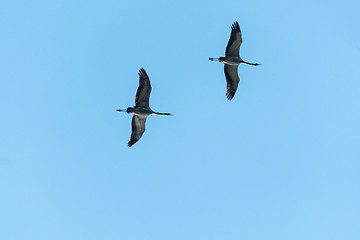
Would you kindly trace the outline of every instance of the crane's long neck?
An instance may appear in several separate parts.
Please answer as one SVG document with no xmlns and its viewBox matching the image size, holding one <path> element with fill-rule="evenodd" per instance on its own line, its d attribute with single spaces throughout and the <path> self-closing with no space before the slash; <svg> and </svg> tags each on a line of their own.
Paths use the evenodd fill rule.
<svg viewBox="0 0 360 240">
<path fill-rule="evenodd" d="M 209 58 L 209 60 L 214 61 L 222 62 L 225 63 L 226 62 L 227 58 L 225 57 L 220 57 L 218 58 Z M 229 59 L 231 62 L 231 58 L 228 58 L 228 61 Z"/>
</svg>

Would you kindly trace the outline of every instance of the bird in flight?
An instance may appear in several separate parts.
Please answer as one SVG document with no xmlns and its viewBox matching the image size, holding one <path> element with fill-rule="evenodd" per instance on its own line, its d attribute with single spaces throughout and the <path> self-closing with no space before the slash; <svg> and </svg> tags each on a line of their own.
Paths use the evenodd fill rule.
<svg viewBox="0 0 360 240">
<path fill-rule="evenodd" d="M 223 62 L 224 66 L 225 75 L 227 83 L 227 91 L 226 96 L 230 101 L 233 98 L 237 89 L 240 79 L 238 75 L 238 64 L 246 64 L 256 66 L 261 65 L 256 63 L 250 63 L 246 62 L 240 58 L 239 54 L 239 50 L 242 43 L 242 36 L 240 28 L 238 22 L 232 23 L 232 29 L 230 38 L 226 48 L 225 57 L 213 58 L 209 58 L 209 60 Z"/>
<path fill-rule="evenodd" d="M 129 107 L 125 110 L 126 109 L 116 109 L 121 112 L 126 112 L 129 114 L 133 114 L 132 123 L 132 131 L 130 140 L 128 143 L 129 148 L 138 141 L 142 136 L 145 130 L 145 124 L 146 120 L 149 115 L 173 115 L 169 113 L 164 113 L 154 112 L 149 106 L 149 98 L 151 91 L 151 86 L 149 78 L 147 74 L 142 67 L 139 71 L 139 86 L 136 94 L 135 103 L 135 107 Z"/>
</svg>

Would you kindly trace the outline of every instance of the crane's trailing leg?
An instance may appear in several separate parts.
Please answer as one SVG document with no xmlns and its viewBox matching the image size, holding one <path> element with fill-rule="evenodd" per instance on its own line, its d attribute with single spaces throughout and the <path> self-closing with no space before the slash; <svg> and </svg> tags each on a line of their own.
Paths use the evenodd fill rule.
<svg viewBox="0 0 360 240">
<path fill-rule="evenodd" d="M 172 116 L 172 114 L 170 113 L 164 113 L 154 112 L 154 114 L 159 115 L 165 115 Z"/>
<path fill-rule="evenodd" d="M 242 60 L 242 62 L 249 65 L 256 66 L 260 65 L 262 64 L 252 63 L 246 62 Z"/>
</svg>

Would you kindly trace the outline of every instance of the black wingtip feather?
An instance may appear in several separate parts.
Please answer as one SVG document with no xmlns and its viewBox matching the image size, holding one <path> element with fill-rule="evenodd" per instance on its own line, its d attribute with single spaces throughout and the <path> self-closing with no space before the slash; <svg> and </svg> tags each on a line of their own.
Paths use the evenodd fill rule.
<svg viewBox="0 0 360 240">
<path fill-rule="evenodd" d="M 135 144 L 135 142 L 129 141 L 128 144 L 129 148 L 130 147 Z"/>
<path fill-rule="evenodd" d="M 143 69 L 145 68 L 140 68 L 139 73 L 138 73 L 141 78 L 148 78 L 148 76 L 145 70 Z"/>
<path fill-rule="evenodd" d="M 240 32 L 241 31 L 239 25 L 237 21 L 235 21 L 232 25 L 232 27 L 231 27 L 233 31 L 237 31 Z"/>
<path fill-rule="evenodd" d="M 226 96 L 228 100 L 232 100 L 234 96 L 236 91 L 232 90 L 229 90 L 226 94 Z"/>
</svg>

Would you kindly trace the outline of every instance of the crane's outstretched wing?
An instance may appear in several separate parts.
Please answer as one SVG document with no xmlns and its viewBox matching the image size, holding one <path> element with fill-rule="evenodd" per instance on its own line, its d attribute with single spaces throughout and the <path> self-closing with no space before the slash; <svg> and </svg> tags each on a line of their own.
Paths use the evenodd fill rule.
<svg viewBox="0 0 360 240">
<path fill-rule="evenodd" d="M 142 136 L 145 130 L 145 126 L 146 118 L 148 118 L 144 116 L 134 115 L 132 119 L 132 132 L 130 140 L 128 143 L 129 148 L 130 147 L 138 141 Z"/>
<path fill-rule="evenodd" d="M 232 24 L 232 30 L 230 38 L 228 44 L 226 48 L 225 56 L 228 57 L 239 57 L 239 49 L 242 42 L 242 36 L 240 28 L 238 22 L 236 22 Z"/>
<path fill-rule="evenodd" d="M 225 74 L 227 83 L 227 91 L 226 95 L 229 100 L 233 100 L 232 99 L 234 96 L 238 86 L 240 79 L 238 75 L 238 66 L 233 65 L 229 65 L 225 64 L 224 69 Z"/>
<path fill-rule="evenodd" d="M 151 86 L 149 78 L 147 74 L 143 68 L 142 67 L 139 71 L 139 77 L 140 75 L 139 82 L 139 86 L 136 94 L 135 105 L 135 106 L 140 107 L 149 107 L 149 98 L 151 91 Z"/>
</svg>

